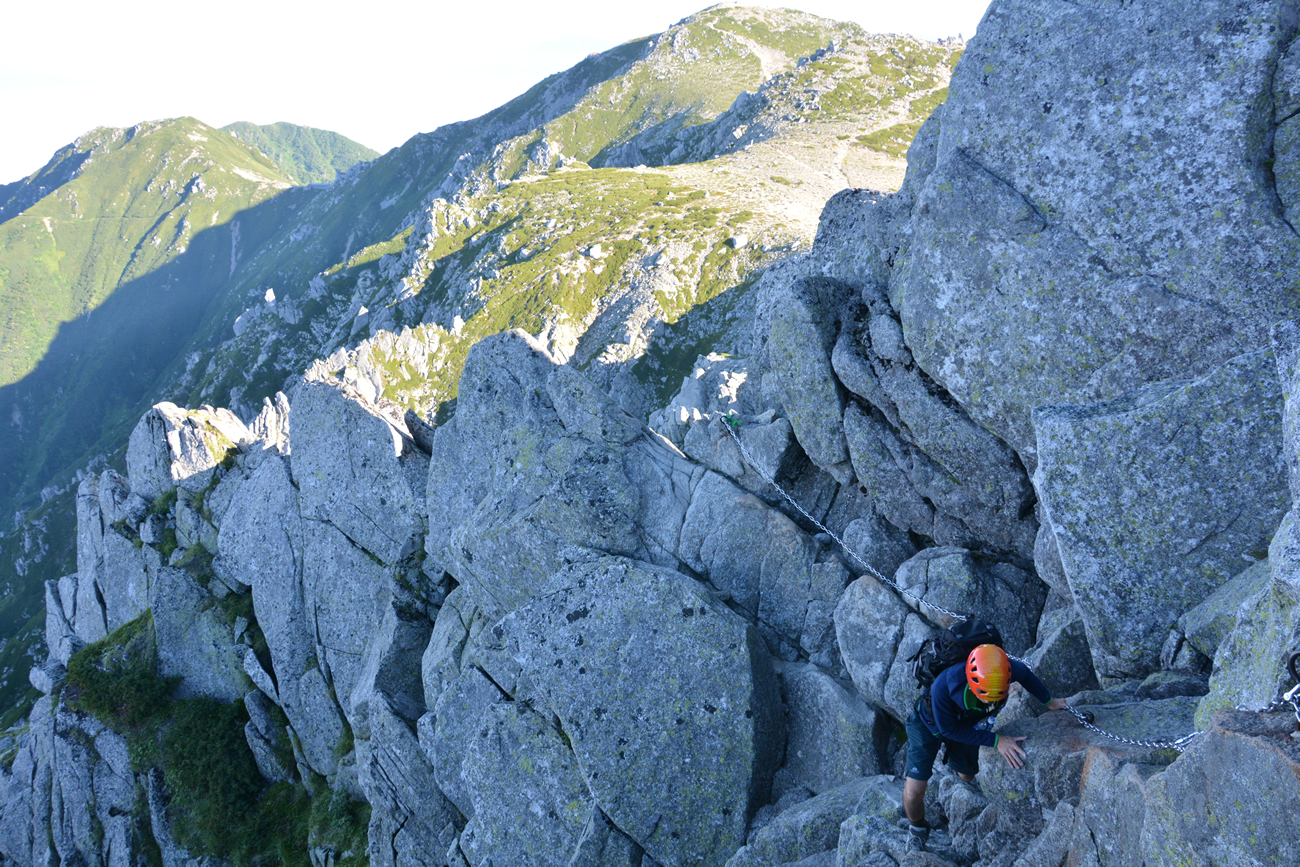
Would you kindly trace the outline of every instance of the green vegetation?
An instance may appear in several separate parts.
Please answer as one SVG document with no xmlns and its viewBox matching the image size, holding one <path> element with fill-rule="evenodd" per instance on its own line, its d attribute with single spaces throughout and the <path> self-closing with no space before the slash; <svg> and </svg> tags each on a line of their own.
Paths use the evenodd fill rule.
<svg viewBox="0 0 1300 867">
<path fill-rule="evenodd" d="M 39 695 L 29 684 L 28 672 L 36 653 L 43 651 L 46 613 L 44 609 L 45 582 L 76 571 L 76 544 L 75 485 L 26 513 L 22 527 L 0 540 L 0 635 L 8 639 L 0 653 L 0 729 L 5 730 L 26 714 Z"/>
<path fill-rule="evenodd" d="M 182 809 L 176 810 L 175 829 L 178 839 L 199 844 L 196 848 L 220 857 L 245 856 L 236 860 L 248 860 L 263 844 L 254 843 L 254 853 L 245 848 L 252 842 L 240 839 L 241 826 L 261 824 L 260 818 L 251 807 L 256 804 L 265 784 L 258 771 L 243 731 L 248 716 L 241 702 L 227 705 L 210 698 L 203 697 L 176 703 L 173 716 L 162 738 L 161 765 L 169 791 L 173 793 L 173 803 L 180 802 Z"/>
<path fill-rule="evenodd" d="M 58 325 L 98 309 L 119 285 L 158 270 L 187 249 L 201 229 L 224 223 L 237 212 L 267 198 L 288 181 L 266 157 L 233 138 L 191 118 L 140 125 L 127 130 L 100 129 L 86 135 L 61 159 L 87 161 L 92 165 L 21 213 L 8 216 L 0 225 L 0 357 L 0 386 L 26 376 L 48 349 Z"/>
<path fill-rule="evenodd" d="M 177 700 L 170 698 L 180 679 L 158 677 L 152 618 L 148 612 L 103 639 L 76 652 L 70 660 L 63 700 L 68 707 L 91 714 L 127 739 L 134 770 L 160 769 L 172 798 L 168 810 L 178 842 L 193 852 L 225 859 L 237 865 L 284 864 L 309 867 L 308 845 L 329 847 L 340 854 L 339 864 L 366 865 L 366 834 L 369 806 L 330 792 L 320 781 L 309 781 L 320 797 L 313 799 L 304 786 L 285 783 L 270 785 L 260 776 L 243 731 L 249 718 L 243 702 L 224 704 L 208 697 Z"/>
<path fill-rule="evenodd" d="M 671 323 L 693 307 L 728 289 L 765 260 L 760 249 L 734 250 L 722 243 L 743 225 L 778 235 L 772 215 L 740 209 L 729 212 L 712 204 L 708 192 L 675 180 L 671 169 L 660 172 L 619 169 L 569 170 L 513 183 L 490 197 L 492 208 L 485 207 L 468 224 L 436 215 L 432 222 L 441 230 L 425 242 L 422 283 L 417 287 L 419 307 L 448 303 L 467 279 L 477 279 L 479 307 L 456 334 L 438 325 L 412 323 L 410 328 L 430 351 L 416 359 L 403 352 L 396 341 L 372 340 L 365 350 L 367 362 L 384 372 L 384 397 L 430 416 L 454 397 L 468 347 L 484 336 L 514 327 L 537 333 L 558 316 L 584 326 L 600 313 L 603 300 L 648 270 L 671 276 L 675 290 L 655 293 L 658 316 Z M 351 267 L 337 267 L 326 285 L 345 281 L 354 286 L 361 282 Z M 403 324 L 401 306 L 393 306 L 394 332 Z"/>
<path fill-rule="evenodd" d="M 672 385 L 692 336 L 674 324 L 684 320 L 717 335 L 756 273 L 809 241 L 807 225 L 787 226 L 791 196 L 808 212 L 823 189 L 798 163 L 743 162 L 741 127 L 759 146 L 775 135 L 790 154 L 899 124 L 902 128 L 864 143 L 886 156 L 901 154 L 956 54 L 906 37 L 871 37 L 856 27 L 789 11 L 730 7 L 706 10 L 660 35 L 628 42 L 548 79 L 483 117 L 414 138 L 325 189 L 293 187 L 329 161 L 335 173 L 349 157 L 343 138 L 300 127 L 232 125 L 239 138 L 189 118 L 88 133 L 23 183 L 0 186 L 0 414 L 14 429 L 0 444 L 0 514 L 23 513 L 42 524 L 39 560 L 17 533 L 0 540 L 0 636 L 11 639 L 0 652 L 0 708 L 25 707 L 32 697 L 25 677 L 42 630 L 42 582 L 75 571 L 74 488 L 39 506 L 42 487 L 67 485 L 93 455 L 117 452 L 151 400 L 229 406 L 246 415 L 314 361 L 343 347 L 381 370 L 384 396 L 440 419 L 454 408 L 457 379 L 473 342 L 504 328 L 546 331 L 580 368 L 593 362 L 605 347 L 573 346 L 570 338 L 593 328 L 609 346 L 606 361 L 652 353 L 638 369 L 656 389 Z M 614 297 L 630 300 L 644 285 L 662 345 L 647 346 L 645 334 L 617 344 L 602 316 Z M 741 92 L 763 88 L 752 119 L 731 110 Z M 203 581 L 210 566 L 188 551 L 186 564 Z M 644 170 L 617 167 L 638 162 L 672 165 Z M 835 42 L 836 51 L 799 63 Z M 724 243 L 743 232 L 749 244 Z M 231 327 L 248 310 L 237 337 Z"/>
<path fill-rule="evenodd" d="M 174 361 L 229 281 L 232 261 L 262 241 L 269 225 L 279 225 L 292 209 L 276 195 L 289 185 L 276 167 L 245 143 L 190 118 L 120 130 L 98 130 L 83 137 L 54 161 L 78 164 L 81 172 L 25 210 L 0 221 L 0 411 L 16 428 L 0 444 L 0 506 L 6 514 L 32 507 L 42 486 L 70 483 L 71 474 L 95 453 L 111 452 L 124 442 L 159 374 Z M 45 173 L 64 171 L 56 164 Z"/>
<path fill-rule="evenodd" d="M 905 158 L 908 147 L 921 125 L 920 121 L 904 123 L 871 133 L 858 136 L 856 140 L 857 144 L 886 154 L 897 159 Z"/>
<path fill-rule="evenodd" d="M 177 492 L 175 488 L 172 488 L 157 497 L 148 510 L 148 515 L 160 515 L 165 516 L 171 512 L 177 500 Z"/>
<path fill-rule="evenodd" d="M 246 122 L 236 122 L 220 128 L 252 145 L 274 162 L 286 176 L 301 184 L 320 183 L 332 183 L 338 174 L 351 168 L 358 163 L 372 160 L 378 157 L 379 153 L 335 132 L 282 122 L 261 126 Z"/>
<path fill-rule="evenodd" d="M 898 159 L 905 158 L 908 148 L 926 119 L 947 98 L 947 87 L 934 93 L 913 101 L 910 107 L 910 121 L 856 137 L 856 144 L 881 152 Z"/>
<path fill-rule="evenodd" d="M 829 26 L 831 22 L 808 15 L 792 17 L 783 10 L 779 16 L 764 14 L 766 10 L 741 8 L 708 10 L 696 18 L 706 21 L 715 29 L 736 33 L 784 53 L 793 61 L 812 54 L 836 38 L 843 39 L 846 34 L 857 30 L 850 25 Z"/>
<path fill-rule="evenodd" d="M 164 715 L 171 707 L 170 695 L 179 683 L 179 678 L 160 679 L 156 673 L 156 654 L 151 613 L 147 613 L 119 628 L 107 637 L 76 651 L 69 660 L 67 682 L 69 690 L 65 697 L 73 706 L 83 709 L 119 730 L 127 730 Z"/>
</svg>

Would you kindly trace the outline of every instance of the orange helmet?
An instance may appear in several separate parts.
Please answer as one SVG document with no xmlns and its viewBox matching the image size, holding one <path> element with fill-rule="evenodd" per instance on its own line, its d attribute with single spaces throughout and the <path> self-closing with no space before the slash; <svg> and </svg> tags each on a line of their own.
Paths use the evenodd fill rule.
<svg viewBox="0 0 1300 867">
<path fill-rule="evenodd" d="M 969 654 L 966 664 L 967 681 L 970 689 L 978 699 L 986 703 L 995 703 L 1005 699 L 1010 683 L 1010 661 L 1003 649 L 994 644 L 985 644 L 977 647 Z"/>
</svg>

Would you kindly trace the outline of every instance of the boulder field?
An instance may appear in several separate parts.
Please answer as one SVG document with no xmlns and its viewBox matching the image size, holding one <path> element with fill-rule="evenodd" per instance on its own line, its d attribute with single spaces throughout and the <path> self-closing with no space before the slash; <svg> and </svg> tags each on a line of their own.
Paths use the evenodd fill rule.
<svg viewBox="0 0 1300 867">
<path fill-rule="evenodd" d="M 762 275 L 752 322 L 699 362 L 668 405 L 635 415 L 598 383 L 616 379 L 563 363 L 528 333 L 509 331 L 478 342 L 466 361 L 453 416 L 435 428 L 324 374 L 306 376 L 248 423 L 223 410 L 156 405 L 131 435 L 125 469 L 88 476 L 78 490 L 78 572 L 46 585 L 48 659 L 32 673 L 42 697 L 0 771 L 0 865 L 219 863 L 183 847 L 183 775 L 140 749 L 87 704 L 83 660 L 148 659 L 178 699 L 238 710 L 249 756 L 263 780 L 368 807 L 364 857 L 312 830 L 311 862 L 470 867 L 845 867 L 1300 864 L 1300 724 L 1290 704 L 1258 713 L 1293 685 L 1285 661 L 1300 643 L 1300 237 L 1293 226 L 1300 203 L 1300 13 L 1293 3 L 994 1 L 954 73 L 949 97 L 916 136 L 903 189 L 893 195 L 846 189 L 827 204 L 814 248 Z M 973 786 L 940 765 L 930 788 L 931 852 L 906 853 L 902 800 L 903 724 L 917 696 L 907 657 L 951 621 L 933 605 L 998 622 L 1008 645 L 1112 738 L 1013 691 L 997 730 L 1028 737 L 1026 767 L 1015 771 L 987 748 Z M 861 559 L 910 595 L 865 572 Z"/>
</svg>

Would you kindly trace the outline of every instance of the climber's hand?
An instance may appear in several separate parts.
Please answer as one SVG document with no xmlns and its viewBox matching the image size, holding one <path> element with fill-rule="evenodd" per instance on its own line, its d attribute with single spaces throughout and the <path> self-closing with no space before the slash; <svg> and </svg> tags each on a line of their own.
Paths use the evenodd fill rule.
<svg viewBox="0 0 1300 867">
<path fill-rule="evenodd" d="M 1066 700 L 1062 698 L 1055 698 L 1050 702 L 1048 703 L 1047 708 L 1050 711 L 1066 710 Z"/>
<path fill-rule="evenodd" d="M 1014 737 L 1000 736 L 997 743 L 997 749 L 1006 760 L 1012 769 L 1018 769 L 1023 766 L 1026 755 L 1025 751 L 1018 744 L 1026 740 L 1027 736 Z"/>
</svg>

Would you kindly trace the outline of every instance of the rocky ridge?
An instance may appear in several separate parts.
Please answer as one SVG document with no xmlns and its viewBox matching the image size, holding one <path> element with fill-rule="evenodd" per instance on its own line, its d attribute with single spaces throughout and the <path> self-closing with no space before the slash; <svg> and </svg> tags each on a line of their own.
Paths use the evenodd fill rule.
<svg viewBox="0 0 1300 867">
<path fill-rule="evenodd" d="M 31 675 L 43 695 L 4 760 L 0 853 L 14 863 L 126 863 L 155 850 L 163 862 L 272 857 L 247 841 L 281 803 L 301 812 L 299 863 L 659 865 L 986 865 L 1287 863 L 1299 859 L 1286 819 L 1300 802 L 1296 713 L 1233 710 L 1270 704 L 1287 685 L 1286 656 L 1300 644 L 1294 505 L 1300 460 L 1296 420 L 1300 313 L 1289 293 L 1300 243 L 1287 217 L 1297 20 L 1284 2 L 1096 5 L 1007 0 L 994 3 L 953 76 L 950 100 L 922 127 L 896 195 L 848 189 L 827 203 L 812 250 L 766 268 L 753 287 L 752 315 L 650 412 L 550 340 L 517 329 L 482 338 L 466 353 L 454 411 L 434 425 L 383 396 L 384 374 L 358 354 L 320 364 L 248 425 L 226 410 L 157 405 L 132 433 L 125 476 L 106 469 L 78 487 L 78 572 L 46 585 L 50 658 Z M 930 789 L 931 852 L 906 853 L 901 820 L 900 729 L 916 696 L 906 659 L 946 622 L 867 574 L 780 495 L 782 490 L 877 569 L 922 600 L 999 622 L 1009 645 L 1116 741 L 1014 694 L 997 730 L 1029 736 L 1026 768 L 1013 772 L 989 749 L 975 786 L 940 767 Z M 253 794 L 217 841 L 203 833 L 218 801 L 182 787 L 176 731 L 225 745 Z M 132 697 L 99 705 L 104 677 Z M 1215 108 L 1189 112 L 1173 93 Z M 1165 745 L 1196 731 L 1184 753 Z"/>
<path fill-rule="evenodd" d="M 440 128 L 336 177 L 332 185 L 281 189 L 296 174 L 281 150 L 244 126 L 241 139 L 188 118 L 101 132 L 60 153 L 43 172 L 2 192 L 0 228 L 22 225 L 20 268 L 58 286 L 80 273 L 72 263 L 134 261 L 125 283 L 93 270 L 96 295 L 51 311 L 52 292 L 18 293 L 50 335 L 58 334 L 28 378 L 0 388 L 0 411 L 18 434 L 0 443 L 0 512 L 19 513 L 0 550 L 0 640 L 0 705 L 21 704 L 40 619 L 41 581 L 75 569 L 66 532 L 43 534 L 37 529 L 53 510 L 70 522 L 78 474 L 96 457 L 122 470 L 121 446 L 141 412 L 163 399 L 183 406 L 222 405 L 251 422 L 262 404 L 315 366 L 431 418 L 453 398 L 466 353 L 477 339 L 513 327 L 525 328 L 610 386 L 641 414 L 666 401 L 697 356 L 747 319 L 757 271 L 810 245 L 824 201 L 846 185 L 895 188 L 905 165 L 900 147 L 943 95 L 962 45 L 867 34 L 861 28 L 791 11 L 727 6 L 704 10 L 659 33 L 590 57 L 480 118 Z M 142 226 L 149 207 L 184 225 L 183 244 L 134 236 L 135 221 L 119 232 L 87 233 L 89 212 L 113 213 L 125 189 Z M 41 537 L 50 553 L 26 576 L 10 574 L 9 562 L 30 556 L 16 546 L 26 536 Z M 281 128 L 275 141 L 297 140 L 296 166 L 312 159 L 327 137 Z M 230 206 L 230 185 L 260 191 L 253 207 Z M 190 189 L 197 171 L 193 151 L 205 160 L 202 196 Z M 58 502 L 38 508 L 40 490 L 63 490 Z M 159 333 L 158 317 L 174 310 L 184 308 Z M 248 145 L 256 139 L 283 169 Z M 61 270 L 47 279 L 48 268 L 63 253 Z"/>
</svg>

